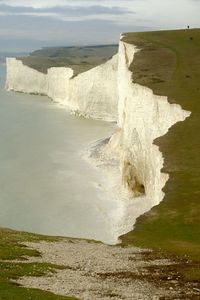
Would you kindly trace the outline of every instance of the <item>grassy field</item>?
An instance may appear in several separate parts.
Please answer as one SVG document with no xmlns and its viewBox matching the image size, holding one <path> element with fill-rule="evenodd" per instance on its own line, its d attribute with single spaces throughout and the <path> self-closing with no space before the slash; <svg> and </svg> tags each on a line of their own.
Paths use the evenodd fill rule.
<svg viewBox="0 0 200 300">
<path fill-rule="evenodd" d="M 125 35 L 123 39 L 124 41 L 138 46 L 142 50 L 137 53 L 133 62 L 130 68 L 133 73 L 133 80 L 138 83 L 149 87 L 153 90 L 155 94 L 168 96 L 170 102 L 180 104 L 182 108 L 192 112 L 191 116 L 184 121 L 173 126 L 166 135 L 156 140 L 155 144 L 159 146 L 164 156 L 165 160 L 163 171 L 169 173 L 170 178 L 164 189 L 165 195 L 164 201 L 159 205 L 138 219 L 134 231 L 122 237 L 123 245 L 131 244 L 163 250 L 176 255 L 187 256 L 198 262 L 200 261 L 200 29 L 191 29 L 187 30 L 183 30 L 137 33 L 130 33 Z M 200 269 L 190 272 L 195 272 L 200 279 Z"/>
<path fill-rule="evenodd" d="M 41 255 L 37 252 L 29 249 L 19 244 L 25 241 L 38 241 L 42 240 L 51 241 L 58 240 L 58 239 L 31 234 L 27 233 L 14 231 L 6 229 L 0 229 L 0 300 L 20 300 L 24 299 L 37 300 L 74 300 L 77 298 L 69 297 L 64 297 L 55 295 L 51 293 L 35 289 L 25 288 L 19 286 L 11 281 L 25 275 L 30 276 L 41 276 L 49 272 L 54 272 L 59 269 L 62 269 L 62 267 L 50 264 L 40 263 L 25 263 L 25 257 L 30 256 L 37 256 Z M 13 262 L 14 259 L 17 262 Z"/>
<path fill-rule="evenodd" d="M 35 51 L 26 57 L 20 57 L 19 59 L 26 65 L 43 73 L 47 73 L 47 69 L 51 67 L 70 67 L 75 71 L 75 75 L 86 71 L 96 66 L 106 62 L 109 59 L 115 54 L 117 53 L 118 49 L 118 45 L 108 45 L 104 46 L 99 46 L 77 47 L 60 47 L 44 48 L 40 50 Z"/>
</svg>

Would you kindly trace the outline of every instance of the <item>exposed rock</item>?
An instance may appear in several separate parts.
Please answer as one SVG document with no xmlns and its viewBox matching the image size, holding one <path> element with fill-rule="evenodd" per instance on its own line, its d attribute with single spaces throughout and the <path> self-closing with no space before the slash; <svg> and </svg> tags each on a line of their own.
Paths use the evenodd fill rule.
<svg viewBox="0 0 200 300">
<path fill-rule="evenodd" d="M 150 266 L 156 266 L 165 267 L 172 264 L 169 260 L 163 259 L 147 260 L 143 260 L 143 255 L 150 251 L 133 247 L 126 248 L 114 247 L 92 242 L 73 240 L 73 242 L 63 241 L 62 242 L 50 243 L 43 242 L 39 243 L 26 243 L 27 246 L 38 250 L 42 254 L 42 258 L 29 258 L 29 262 L 48 262 L 58 265 L 62 265 L 67 268 L 56 273 L 51 273 L 44 277 L 23 277 L 17 282 L 28 287 L 32 287 L 51 291 L 57 294 L 66 295 L 72 295 L 77 297 L 82 300 L 105 300 L 112 299 L 117 300 L 121 299 L 134 300 L 139 300 L 160 299 L 163 297 L 170 299 L 179 294 L 178 288 L 174 285 L 171 291 L 172 282 L 169 282 L 169 286 L 159 285 L 158 282 L 152 282 L 147 279 L 145 269 Z"/>
<path fill-rule="evenodd" d="M 111 60 L 84 73 L 74 76 L 74 71 L 70 68 L 61 67 L 48 69 L 48 73 L 44 74 L 27 66 L 23 65 L 21 61 L 14 58 L 7 58 L 7 75 L 6 88 L 9 90 L 33 94 L 42 94 L 48 96 L 65 108 L 84 116 L 109 121 L 117 121 L 117 104 L 118 100 L 117 87 L 117 65 L 118 57 L 116 54 Z"/>
</svg>

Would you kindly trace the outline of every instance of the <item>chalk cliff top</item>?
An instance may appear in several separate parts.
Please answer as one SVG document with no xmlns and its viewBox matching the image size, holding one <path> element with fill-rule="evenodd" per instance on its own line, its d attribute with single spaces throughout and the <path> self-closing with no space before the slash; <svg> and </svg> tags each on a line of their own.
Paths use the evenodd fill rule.
<svg viewBox="0 0 200 300">
<path fill-rule="evenodd" d="M 45 48 L 32 52 L 29 56 L 25 57 L 18 58 L 26 65 L 43 73 L 47 73 L 47 69 L 51 67 L 69 67 L 73 69 L 75 74 L 78 74 L 84 72 L 105 62 L 110 59 L 113 55 L 117 53 L 118 49 L 118 45 L 104 45 L 100 46 L 96 46 L 76 47 L 57 47 Z"/>
<path fill-rule="evenodd" d="M 124 241 L 133 241 L 143 245 L 162 247 L 171 251 L 175 250 L 180 253 L 184 253 L 186 246 L 195 257 L 198 255 L 198 249 L 200 242 L 200 220 L 199 216 L 200 210 L 200 203 L 199 199 L 200 193 L 200 157 L 199 153 L 200 145 L 200 70 L 200 29 L 189 29 L 185 30 L 161 31 L 156 32 L 134 33 L 123 34 L 122 41 L 127 43 L 136 45 L 140 51 L 137 52 L 130 68 L 133 73 L 132 77 L 134 82 L 147 86 L 153 90 L 155 94 L 168 96 L 170 102 L 180 104 L 182 108 L 192 112 L 191 116 L 186 121 L 177 124 L 170 130 L 168 134 L 157 140 L 156 143 L 160 148 L 165 159 L 164 171 L 170 174 L 170 178 L 164 190 L 166 194 L 165 199 L 159 206 L 154 208 L 151 212 L 140 218 L 136 227 L 136 231 L 131 233 L 124 238 Z"/>
</svg>

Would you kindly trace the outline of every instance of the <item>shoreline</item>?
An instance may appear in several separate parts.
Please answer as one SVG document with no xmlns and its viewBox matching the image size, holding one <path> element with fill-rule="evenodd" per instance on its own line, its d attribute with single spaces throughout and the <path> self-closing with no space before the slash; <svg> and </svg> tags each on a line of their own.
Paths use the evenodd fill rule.
<svg viewBox="0 0 200 300">
<path fill-rule="evenodd" d="M 21 230 L 43 234 L 70 236 L 100 240 L 107 242 L 113 239 L 112 226 L 112 211 L 117 207 L 117 203 L 108 198 L 107 202 L 104 196 L 104 189 L 101 184 L 104 180 L 104 176 L 81 158 L 79 152 L 95 139 L 103 138 L 111 134 L 114 126 L 103 122 L 87 120 L 74 117 L 62 110 L 48 98 L 9 93 L 1 89 L 1 105 L 2 109 L 1 128 L 2 145 L 0 153 L 0 157 L 3 161 L 0 176 L 0 180 L 2 184 L 6 181 L 1 198 L 1 226 Z M 116 226 L 118 218 L 114 213 L 113 219 Z M 13 129 L 11 122 L 15 124 Z"/>
</svg>

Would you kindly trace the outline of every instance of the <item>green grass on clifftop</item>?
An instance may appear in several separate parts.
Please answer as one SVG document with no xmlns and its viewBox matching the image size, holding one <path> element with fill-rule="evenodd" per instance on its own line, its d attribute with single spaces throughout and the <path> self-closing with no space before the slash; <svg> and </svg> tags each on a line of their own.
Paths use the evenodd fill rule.
<svg viewBox="0 0 200 300">
<path fill-rule="evenodd" d="M 188 30 L 162 31 L 156 32 L 134 33 L 129 33 L 124 36 L 123 41 L 136 45 L 141 49 L 136 55 L 134 60 L 130 68 L 133 73 L 133 80 L 138 83 L 151 88 L 155 94 L 168 96 L 170 102 L 180 104 L 184 109 L 192 112 L 191 116 L 183 122 L 178 123 L 172 127 L 166 135 L 154 141 L 159 147 L 164 156 L 165 160 L 163 172 L 169 173 L 170 178 L 164 189 L 165 195 L 164 201 L 159 205 L 138 219 L 134 230 L 122 238 L 124 244 L 136 244 L 140 246 L 159 248 L 173 254 L 184 255 L 188 255 L 195 260 L 200 261 L 200 29 L 190 29 Z"/>
<path fill-rule="evenodd" d="M 62 269 L 62 267 L 51 264 L 43 263 L 27 263 L 25 257 L 30 256 L 41 256 L 37 251 L 29 249 L 21 245 L 21 243 L 29 241 L 38 241 L 42 240 L 51 241 L 55 241 L 59 239 L 47 237 L 27 233 L 14 231 L 6 229 L 0 229 L 0 300 L 28 300 L 26 299 L 35 300 L 76 300 L 72 297 L 66 297 L 54 295 L 53 293 L 42 291 L 37 289 L 33 289 L 21 287 L 11 281 L 17 279 L 22 276 L 41 276 L 46 274 L 49 272 L 55 272 L 59 269 Z"/>
<path fill-rule="evenodd" d="M 51 67 L 69 67 L 73 69 L 76 75 L 80 73 L 84 72 L 101 64 L 106 62 L 108 60 L 115 54 L 117 53 L 118 49 L 118 45 L 105 45 L 101 46 L 97 46 L 77 47 L 55 47 L 45 48 L 32 52 L 29 56 L 25 57 L 18 58 L 26 65 L 43 73 L 47 73 L 47 69 Z"/>
</svg>

